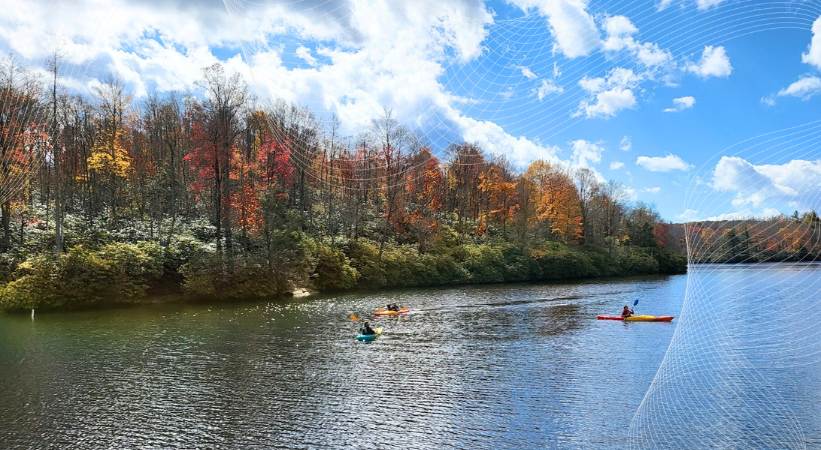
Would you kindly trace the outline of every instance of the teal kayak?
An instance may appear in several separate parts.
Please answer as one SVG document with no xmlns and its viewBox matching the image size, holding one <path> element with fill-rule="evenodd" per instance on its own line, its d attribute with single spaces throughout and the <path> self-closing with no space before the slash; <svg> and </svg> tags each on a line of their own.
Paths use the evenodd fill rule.
<svg viewBox="0 0 821 450">
<path fill-rule="evenodd" d="M 378 336 L 382 334 L 383 328 L 381 327 L 378 327 L 374 328 L 375 333 L 373 334 L 360 334 L 356 335 L 356 340 L 365 342 L 369 342 L 375 340 Z"/>
</svg>

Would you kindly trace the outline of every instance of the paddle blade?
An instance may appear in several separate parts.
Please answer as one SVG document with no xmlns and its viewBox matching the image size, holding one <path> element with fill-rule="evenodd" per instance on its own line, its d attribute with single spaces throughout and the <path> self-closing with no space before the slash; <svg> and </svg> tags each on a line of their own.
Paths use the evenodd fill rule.
<svg viewBox="0 0 821 450">
<path fill-rule="evenodd" d="M 636 306 L 639 302 L 639 300 L 637 299 L 633 302 L 633 306 Z"/>
<path fill-rule="evenodd" d="M 359 316 L 355 313 L 351 313 L 349 316 L 349 318 L 350 320 L 355 322 L 360 320 Z"/>
</svg>

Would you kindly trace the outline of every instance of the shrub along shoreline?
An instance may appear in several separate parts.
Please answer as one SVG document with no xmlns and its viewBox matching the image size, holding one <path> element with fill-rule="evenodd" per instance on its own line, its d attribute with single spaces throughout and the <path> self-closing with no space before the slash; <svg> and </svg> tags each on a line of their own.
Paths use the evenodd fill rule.
<svg viewBox="0 0 821 450">
<path fill-rule="evenodd" d="M 299 289 L 329 292 L 497 283 L 540 282 L 640 275 L 686 273 L 686 258 L 661 247 L 618 246 L 613 249 L 567 245 L 551 241 L 522 248 L 508 242 L 498 242 L 444 245 L 421 253 L 415 245 L 382 244 L 366 239 L 321 241 L 301 233 L 292 233 L 287 240 L 291 245 L 279 246 L 267 261 L 280 259 L 276 269 L 261 259 L 240 256 L 228 260 L 208 245 L 194 239 L 183 239 L 164 247 L 153 241 L 130 243 L 110 243 L 94 248 L 78 245 L 59 255 L 42 254 L 26 258 L 0 287 L 0 309 L 7 311 L 86 309 L 137 303 L 155 303 L 162 296 L 184 301 L 203 300 L 225 302 L 286 297 Z"/>
</svg>

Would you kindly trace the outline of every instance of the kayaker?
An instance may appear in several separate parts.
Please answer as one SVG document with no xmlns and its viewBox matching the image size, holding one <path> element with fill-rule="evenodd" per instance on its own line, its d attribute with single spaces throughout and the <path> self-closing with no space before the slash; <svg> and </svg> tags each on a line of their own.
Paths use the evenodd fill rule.
<svg viewBox="0 0 821 450">
<path fill-rule="evenodd" d="M 365 335 L 371 335 L 376 334 L 375 332 L 370 326 L 368 322 L 365 322 L 360 330 L 360 334 Z"/>
<path fill-rule="evenodd" d="M 631 309 L 626 305 L 625 305 L 622 312 L 622 317 L 629 317 L 634 314 L 634 311 Z"/>
</svg>

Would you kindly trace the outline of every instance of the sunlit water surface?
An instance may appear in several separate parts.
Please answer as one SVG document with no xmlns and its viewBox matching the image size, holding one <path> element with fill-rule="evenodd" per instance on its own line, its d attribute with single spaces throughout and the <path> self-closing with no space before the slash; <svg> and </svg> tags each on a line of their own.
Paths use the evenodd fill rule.
<svg viewBox="0 0 821 450">
<path fill-rule="evenodd" d="M 0 440 L 3 448 L 54 447 L 187 447 L 304 447 L 440 448 L 615 448 L 629 446 L 629 426 L 661 363 L 677 324 L 596 321 L 596 314 L 617 314 L 623 305 L 640 298 L 637 313 L 679 315 L 688 276 L 675 276 L 547 285 L 500 285 L 355 294 L 293 301 L 231 305 L 163 305 L 104 311 L 38 315 L 34 323 L 26 316 L 0 316 Z M 373 344 L 354 341 L 357 326 L 346 317 L 353 311 L 362 315 L 391 301 L 412 307 L 409 316 L 374 320 L 386 330 Z M 796 409 L 818 409 L 821 387 L 818 377 L 809 377 L 799 391 L 814 393 L 795 400 Z M 813 416 L 804 425 L 809 447 L 821 435 L 819 419 Z M 748 269 L 751 282 L 756 282 L 755 269 Z M 818 268 L 807 276 L 820 277 Z"/>
</svg>

